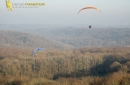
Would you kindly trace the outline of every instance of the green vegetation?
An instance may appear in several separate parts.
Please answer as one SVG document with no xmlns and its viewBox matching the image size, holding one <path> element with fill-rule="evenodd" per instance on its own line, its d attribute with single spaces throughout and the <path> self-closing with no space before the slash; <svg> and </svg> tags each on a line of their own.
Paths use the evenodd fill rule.
<svg viewBox="0 0 130 85">
<path fill-rule="evenodd" d="M 58 50 L 53 50 L 41 51 L 37 52 L 35 56 L 30 56 L 31 52 L 35 49 L 29 48 L 13 47 L 9 46 L 5 47 L 6 46 L 0 46 L 0 85 L 129 85 L 130 83 L 130 47 L 126 47 L 108 48 L 105 47 L 101 48 L 84 48 L 69 50 L 62 50 L 64 51 Z"/>
</svg>

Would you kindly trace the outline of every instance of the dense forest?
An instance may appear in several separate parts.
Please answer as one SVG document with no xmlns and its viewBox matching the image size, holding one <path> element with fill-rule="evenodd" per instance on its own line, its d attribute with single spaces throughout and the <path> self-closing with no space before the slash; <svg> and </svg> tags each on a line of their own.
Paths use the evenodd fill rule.
<svg viewBox="0 0 130 85">
<path fill-rule="evenodd" d="M 30 25 L 31 29 L 22 25 L 14 25 L 8 26 L 0 25 L 1 26 L 0 30 L 5 28 L 6 31 L 2 30 L 0 32 L 0 85 L 130 85 L 130 33 L 130 28 L 119 29 L 115 28 L 106 29 L 104 28 L 100 29 L 96 28 L 89 29 L 83 28 L 76 28 L 70 27 L 72 28 L 49 28 L 49 29 L 38 27 L 37 29 Z M 38 51 L 35 56 L 31 56 L 32 51 L 33 51 L 38 47 L 42 47 L 47 50 Z M 14 31 L 8 31 L 12 29 Z M 25 31 L 27 33 L 21 33 Z M 18 27 L 21 28 L 23 29 L 18 29 Z"/>
<path fill-rule="evenodd" d="M 105 47 L 99 48 L 93 47 L 83 48 L 68 50 L 46 50 L 40 51 L 35 54 L 35 56 L 30 56 L 31 52 L 35 49 L 33 48 L 26 48 L 7 46 L 0 46 L 0 85 L 130 85 L 130 47 Z"/>
</svg>

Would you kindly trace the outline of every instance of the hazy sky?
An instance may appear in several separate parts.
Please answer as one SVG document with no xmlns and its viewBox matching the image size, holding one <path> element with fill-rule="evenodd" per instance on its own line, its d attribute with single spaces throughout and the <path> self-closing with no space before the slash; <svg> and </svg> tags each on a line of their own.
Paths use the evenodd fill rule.
<svg viewBox="0 0 130 85">
<path fill-rule="evenodd" d="M 45 6 L 37 8 L 13 8 L 13 11 L 8 11 L 6 7 L 5 0 L 0 0 L 0 24 L 60 24 L 70 26 L 77 25 L 94 25 L 99 27 L 102 26 L 114 26 L 118 27 L 119 26 L 130 27 L 130 0 L 9 0 L 13 3 L 17 3 L 36 2 L 44 2 L 45 4 Z M 99 11 L 93 10 L 85 10 L 81 12 L 79 13 L 81 14 L 77 14 L 80 9 L 87 6 L 94 6 L 100 9 L 101 10 L 101 14 Z"/>
</svg>

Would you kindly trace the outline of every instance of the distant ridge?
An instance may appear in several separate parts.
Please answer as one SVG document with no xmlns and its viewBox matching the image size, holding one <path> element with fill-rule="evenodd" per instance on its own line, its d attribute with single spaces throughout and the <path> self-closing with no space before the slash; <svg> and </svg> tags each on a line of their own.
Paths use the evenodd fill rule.
<svg viewBox="0 0 130 85">
<path fill-rule="evenodd" d="M 87 26 L 86 28 L 81 27 L 77 27 L 71 26 L 72 27 L 65 26 L 45 25 L 34 24 L 30 25 L 28 24 L 22 25 L 24 24 L 18 25 L 20 24 L 8 25 L 4 25 L 0 24 L 0 29 L 7 30 L 9 30 L 21 32 L 33 34 L 44 37 L 46 39 L 58 42 L 58 43 L 61 42 L 62 44 L 64 43 L 65 48 L 72 47 L 76 48 L 93 47 L 118 47 L 122 46 L 126 47 L 130 47 L 130 28 L 124 28 L 120 27 L 120 28 L 111 27 L 111 26 L 108 28 L 94 28 L 93 25 L 91 29 L 90 30 Z M 68 46 L 65 46 L 66 45 Z"/>
<path fill-rule="evenodd" d="M 24 33 L 12 31 L 6 31 L 0 30 L 0 45 L 6 46 L 4 45 L 9 46 L 14 46 L 29 47 L 36 47 L 34 48 L 39 47 L 43 47 L 47 49 L 61 49 L 59 50 L 64 49 L 69 49 L 73 48 L 73 46 L 64 44 L 60 42 L 55 41 L 51 41 L 46 39 L 43 37 L 42 37 L 35 35 Z"/>
<path fill-rule="evenodd" d="M 130 46 L 130 28 L 91 28 L 93 29 L 85 28 L 65 28 L 51 29 L 46 31 L 46 30 L 42 28 L 40 29 L 34 29 L 29 31 L 30 33 L 35 32 L 35 34 L 46 37 L 47 39 L 51 39 L 52 41 L 52 39 L 56 41 L 60 41 L 60 42 L 68 44 L 73 46 L 76 47 L 80 48 L 85 47 L 108 47 L 115 46 L 113 47 L 126 46 Z"/>
</svg>

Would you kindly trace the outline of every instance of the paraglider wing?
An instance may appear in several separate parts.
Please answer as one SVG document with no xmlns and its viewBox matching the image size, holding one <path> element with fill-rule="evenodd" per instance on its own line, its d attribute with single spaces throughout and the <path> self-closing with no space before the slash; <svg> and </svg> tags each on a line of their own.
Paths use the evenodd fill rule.
<svg viewBox="0 0 130 85">
<path fill-rule="evenodd" d="M 46 50 L 43 48 L 39 48 L 35 49 L 32 53 L 32 55 L 33 57 L 35 53 L 40 50 Z"/>
<path fill-rule="evenodd" d="M 85 7 L 79 10 L 78 13 L 79 15 L 79 12 L 83 11 L 81 10 L 89 9 L 93 9 L 97 10 L 101 12 L 99 9 L 93 6 L 89 6 Z"/>
</svg>

